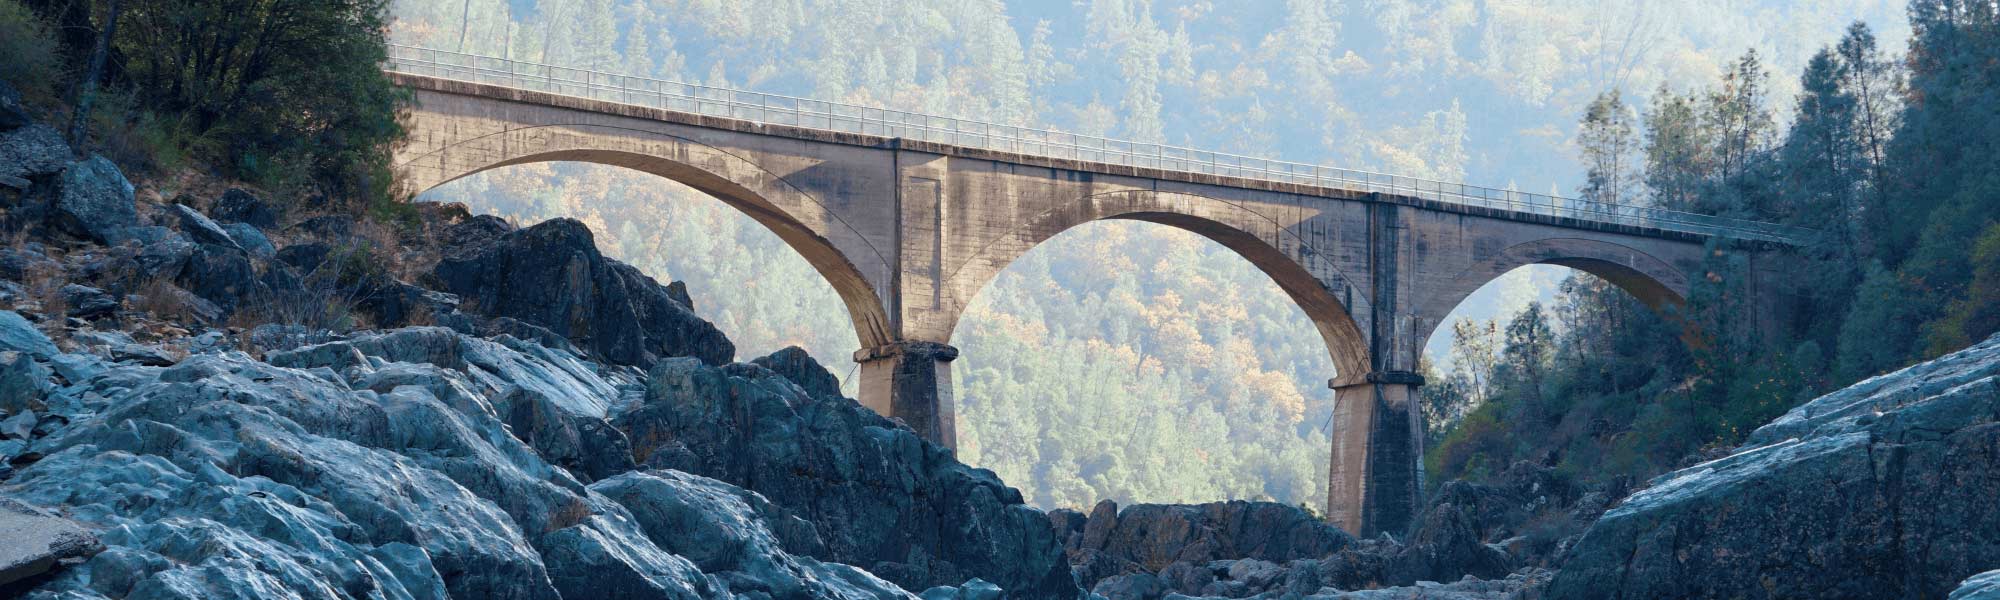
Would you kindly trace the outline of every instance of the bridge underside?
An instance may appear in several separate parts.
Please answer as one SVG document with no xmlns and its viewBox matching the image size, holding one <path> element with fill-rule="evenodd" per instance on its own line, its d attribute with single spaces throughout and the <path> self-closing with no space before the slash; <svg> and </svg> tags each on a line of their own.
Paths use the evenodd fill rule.
<svg viewBox="0 0 2000 600">
<path fill-rule="evenodd" d="M 408 196 L 486 169 L 542 161 L 582 161 L 622 166 L 669 178 L 713 195 L 769 227 L 810 261 L 839 291 L 863 345 L 853 356 L 860 365 L 860 402 L 945 445 L 954 442 L 950 336 L 962 312 L 977 292 L 1017 257 L 1060 232 L 1099 219 L 1136 219 L 1183 228 L 1228 246 L 1272 277 L 1315 323 L 1337 368 L 1329 383 L 1337 390 L 1328 515 L 1359 536 L 1403 529 L 1420 504 L 1422 424 L 1416 398 L 1418 356 L 1428 336 L 1467 294 L 1506 271 L 1528 264 L 1562 264 L 1598 274 L 1656 306 L 1678 305 L 1703 261 L 1703 241 L 1695 236 L 1441 204 L 1404 197 L 998 153 L 924 142 L 793 128 L 396 73 L 397 82 L 417 92 L 408 141 L 394 157 L 399 192 Z"/>
</svg>

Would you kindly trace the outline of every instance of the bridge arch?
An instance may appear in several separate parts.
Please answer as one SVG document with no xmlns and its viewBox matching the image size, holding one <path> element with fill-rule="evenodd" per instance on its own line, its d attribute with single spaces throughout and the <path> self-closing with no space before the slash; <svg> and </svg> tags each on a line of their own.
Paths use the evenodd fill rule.
<svg viewBox="0 0 2000 600">
<path fill-rule="evenodd" d="M 1592 239 L 1559 237 L 1534 240 L 1516 244 L 1470 264 L 1432 289 L 1416 313 L 1422 325 L 1416 340 L 1427 340 L 1447 316 L 1478 288 L 1518 268 L 1537 263 L 1567 267 L 1604 279 L 1659 312 L 1684 305 L 1691 283 L 1686 271 L 1646 252 L 1618 243 Z"/>
<path fill-rule="evenodd" d="M 1182 192 L 1147 190 L 1126 190 L 1088 195 L 1071 202 L 1057 203 L 1051 208 L 1021 220 L 1007 232 L 988 241 L 969 256 L 957 257 L 944 272 L 942 286 L 955 291 L 959 305 L 941 320 L 942 339 L 949 340 L 965 305 L 1008 265 L 1042 243 L 1079 225 L 1104 220 L 1132 220 L 1156 223 L 1195 233 L 1226 247 L 1270 277 L 1304 311 L 1322 337 L 1339 374 L 1363 374 L 1369 372 L 1369 343 L 1343 300 L 1366 304 L 1359 294 L 1340 294 L 1353 287 L 1332 263 L 1328 253 L 1313 247 L 1289 230 L 1295 223 L 1284 223 L 1251 205 Z"/>
<path fill-rule="evenodd" d="M 784 176 L 727 150 L 669 134 L 601 125 L 571 124 L 523 126 L 461 140 L 411 156 L 398 156 L 394 168 L 398 196 L 408 198 L 450 182 L 492 169 L 541 162 L 581 162 L 621 167 L 669 179 L 702 192 L 734 208 L 766 227 L 802 256 L 831 284 L 843 302 L 863 347 L 887 345 L 896 339 L 876 282 L 885 279 L 890 259 L 817 197 L 788 182 Z"/>
</svg>

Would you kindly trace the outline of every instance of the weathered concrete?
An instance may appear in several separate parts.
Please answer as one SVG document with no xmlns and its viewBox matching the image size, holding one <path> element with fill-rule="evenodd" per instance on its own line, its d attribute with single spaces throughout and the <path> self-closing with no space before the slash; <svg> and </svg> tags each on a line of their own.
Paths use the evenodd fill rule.
<svg viewBox="0 0 2000 600">
<path fill-rule="evenodd" d="M 1401 529 L 1418 503 L 1421 413 L 1410 406 L 1418 355 L 1431 332 L 1466 295 L 1504 272 L 1529 264 L 1560 264 L 1600 275 L 1656 306 L 1680 304 L 1702 263 L 1704 239 L 1698 235 L 1350 190 L 998 152 L 929 142 L 783 126 L 423 76 L 390 74 L 417 95 L 408 140 L 394 157 L 399 193 L 411 195 L 486 169 L 544 161 L 583 161 L 627 167 L 669 178 L 711 194 L 769 227 L 804 256 L 841 294 L 861 342 L 861 402 L 949 445 L 953 437 L 949 340 L 962 311 L 985 284 L 1025 251 L 1073 226 L 1104 219 L 1144 220 L 1196 232 L 1235 251 L 1272 278 L 1305 310 L 1325 340 L 1337 370 L 1330 384 L 1339 390 L 1329 514 L 1356 533 Z"/>
</svg>

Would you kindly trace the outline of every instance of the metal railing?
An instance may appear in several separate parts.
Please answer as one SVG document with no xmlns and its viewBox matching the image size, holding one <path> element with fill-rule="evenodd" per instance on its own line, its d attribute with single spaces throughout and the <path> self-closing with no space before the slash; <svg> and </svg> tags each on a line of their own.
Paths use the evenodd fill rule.
<svg viewBox="0 0 2000 600">
<path fill-rule="evenodd" d="M 1788 226 L 1639 206 L 1623 205 L 1229 154 L 1168 145 L 1121 140 L 764 93 L 737 90 L 409 46 L 391 44 L 385 71 L 529 90 L 709 116 L 828 131 L 910 139 L 1007 153 L 1406 196 L 1445 203 L 1712 236 L 1798 244 L 1805 232 Z"/>
</svg>

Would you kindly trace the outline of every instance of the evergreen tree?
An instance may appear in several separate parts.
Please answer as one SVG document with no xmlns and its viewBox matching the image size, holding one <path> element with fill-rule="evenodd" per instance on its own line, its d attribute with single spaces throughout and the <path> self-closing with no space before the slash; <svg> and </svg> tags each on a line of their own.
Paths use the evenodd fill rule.
<svg viewBox="0 0 2000 600">
<path fill-rule="evenodd" d="M 1645 118 L 1646 141 L 1644 166 L 1645 182 L 1656 206 L 1676 211 L 1693 211 L 1698 209 L 1699 200 L 1712 174 L 1713 133 L 1707 120 L 1702 119 L 1697 99 L 1688 95 L 1677 93 L 1663 84 L 1654 94 Z"/>
<path fill-rule="evenodd" d="M 1641 181 L 1638 138 L 1634 122 L 1635 118 L 1616 89 L 1601 94 L 1589 105 L 1581 122 L 1578 144 L 1586 172 L 1586 182 L 1579 191 L 1580 197 L 1591 205 L 1594 210 L 1605 211 L 1639 197 L 1638 191 Z"/>
</svg>

